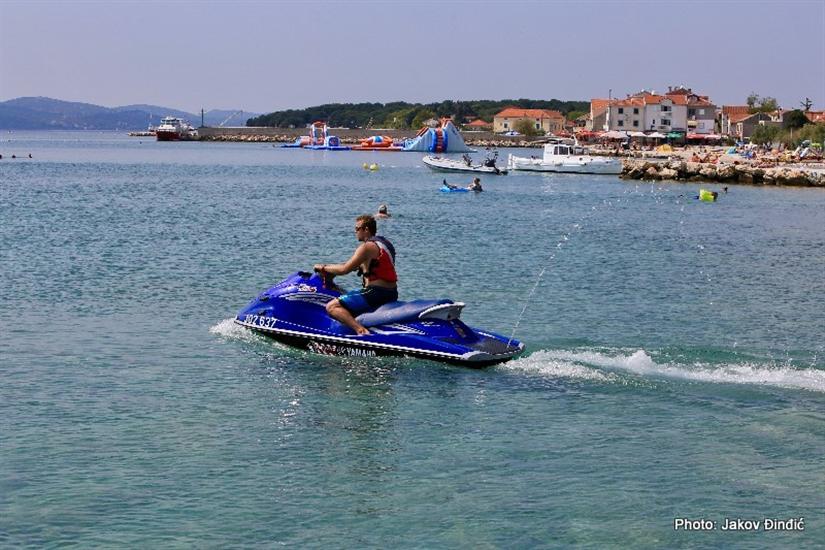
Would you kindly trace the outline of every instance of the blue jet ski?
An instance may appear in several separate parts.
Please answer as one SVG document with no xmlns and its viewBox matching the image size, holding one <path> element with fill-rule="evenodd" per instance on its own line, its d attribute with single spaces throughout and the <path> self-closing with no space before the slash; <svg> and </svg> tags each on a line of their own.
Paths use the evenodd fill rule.
<svg viewBox="0 0 825 550">
<path fill-rule="evenodd" d="M 525 344 L 494 333 L 469 327 L 458 318 L 465 304 L 446 299 L 388 303 L 374 311 L 357 316 L 357 320 L 371 331 L 370 335 L 358 336 L 349 328 L 333 319 L 326 313 L 325 306 L 328 301 L 341 295 L 341 290 L 328 274 L 323 279 L 318 273 L 296 272 L 254 299 L 234 318 L 236 323 L 288 345 L 327 355 L 368 357 L 377 356 L 407 356 L 473 367 L 484 367 L 507 361 L 523 351 Z"/>
</svg>

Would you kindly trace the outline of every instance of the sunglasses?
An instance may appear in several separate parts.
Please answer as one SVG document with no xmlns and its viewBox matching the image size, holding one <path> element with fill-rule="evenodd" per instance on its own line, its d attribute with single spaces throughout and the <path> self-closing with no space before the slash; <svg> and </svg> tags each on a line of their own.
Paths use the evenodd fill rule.
<svg viewBox="0 0 825 550">
<path fill-rule="evenodd" d="M 364 225 L 358 225 L 360 226 L 355 226 L 355 231 L 360 231 L 366 229 L 366 226 Z"/>
</svg>

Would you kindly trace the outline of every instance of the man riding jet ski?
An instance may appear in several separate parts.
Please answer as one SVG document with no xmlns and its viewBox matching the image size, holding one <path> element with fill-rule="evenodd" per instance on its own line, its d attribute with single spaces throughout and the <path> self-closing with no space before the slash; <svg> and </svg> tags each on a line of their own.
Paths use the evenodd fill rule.
<svg viewBox="0 0 825 550">
<path fill-rule="evenodd" d="M 356 356 L 394 355 L 416 357 L 469 366 L 482 367 L 506 361 L 524 351 L 523 343 L 491 332 L 471 328 L 458 319 L 465 304 L 447 299 L 404 302 L 397 301 L 396 277 L 394 268 L 395 252 L 388 240 L 375 236 L 375 220 L 370 216 L 360 216 L 356 221 L 356 235 L 361 244 L 350 259 L 344 264 L 316 264 L 314 273 L 298 272 L 261 294 L 236 316 L 236 323 L 290 345 L 327 355 Z M 366 286 L 358 291 L 343 293 L 333 282 L 333 276 L 357 270 L 361 266 Z"/>
<path fill-rule="evenodd" d="M 357 270 L 359 275 L 363 277 L 363 288 L 346 294 L 327 303 L 326 310 L 330 316 L 344 324 L 360 335 L 370 334 L 354 317 L 359 314 L 374 310 L 385 303 L 397 301 L 397 276 L 394 265 L 395 259 L 395 248 L 386 238 L 376 235 L 377 227 L 375 218 L 370 215 L 362 215 L 355 219 L 355 237 L 362 243 L 347 262 L 343 264 L 316 264 L 314 269 L 323 275 L 328 274 L 332 276 L 343 275 Z"/>
</svg>

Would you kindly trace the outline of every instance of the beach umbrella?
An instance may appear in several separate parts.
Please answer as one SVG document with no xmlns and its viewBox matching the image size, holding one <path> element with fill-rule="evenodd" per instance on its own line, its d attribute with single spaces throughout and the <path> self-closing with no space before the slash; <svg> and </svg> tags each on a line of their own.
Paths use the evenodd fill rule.
<svg viewBox="0 0 825 550">
<path fill-rule="evenodd" d="M 602 134 L 602 138 L 615 139 L 626 139 L 628 136 L 627 132 L 615 130 L 611 130 Z"/>
</svg>

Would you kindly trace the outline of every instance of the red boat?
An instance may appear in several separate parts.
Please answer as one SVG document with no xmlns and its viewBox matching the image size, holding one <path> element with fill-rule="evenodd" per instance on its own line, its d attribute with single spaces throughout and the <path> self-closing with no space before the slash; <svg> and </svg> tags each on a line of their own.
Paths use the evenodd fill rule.
<svg viewBox="0 0 825 550">
<path fill-rule="evenodd" d="M 180 141 L 197 139 L 197 132 L 189 123 L 182 119 L 169 116 L 161 119 L 161 124 L 154 130 L 158 141 Z"/>
</svg>

